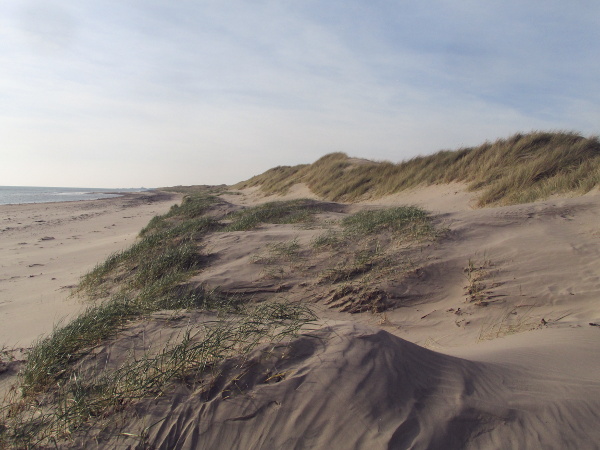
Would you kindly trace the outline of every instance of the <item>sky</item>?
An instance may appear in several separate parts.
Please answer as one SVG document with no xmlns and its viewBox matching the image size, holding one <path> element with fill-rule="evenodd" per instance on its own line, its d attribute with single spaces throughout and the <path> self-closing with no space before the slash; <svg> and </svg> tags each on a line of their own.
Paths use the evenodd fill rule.
<svg viewBox="0 0 600 450">
<path fill-rule="evenodd" d="M 472 146 L 532 130 L 575 131 L 587 136 L 600 134 L 600 1 L 588 0 L 148 0 L 0 0 L 0 185 L 98 187 L 114 188 L 236 183 L 276 166 L 310 163 L 328 153 L 341 151 L 356 157 L 396 162 L 442 150 Z"/>
</svg>

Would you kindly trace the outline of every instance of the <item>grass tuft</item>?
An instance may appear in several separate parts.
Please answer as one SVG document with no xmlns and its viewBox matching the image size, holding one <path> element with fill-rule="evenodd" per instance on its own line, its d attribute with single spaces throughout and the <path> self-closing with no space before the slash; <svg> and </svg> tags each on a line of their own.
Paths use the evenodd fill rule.
<svg viewBox="0 0 600 450">
<path fill-rule="evenodd" d="M 152 290 L 182 282 L 202 266 L 203 260 L 198 242 L 205 234 L 218 228 L 218 223 L 211 217 L 201 216 L 217 199 L 213 197 L 187 197 L 181 207 L 174 206 L 166 215 L 155 217 L 140 234 L 140 240 L 125 250 L 114 254 L 83 277 L 77 291 L 95 297 L 107 296 L 116 289 L 122 293 L 138 289 Z"/>
<path fill-rule="evenodd" d="M 245 231 L 253 229 L 264 223 L 277 224 L 293 224 L 310 222 L 315 214 L 321 211 L 322 207 L 319 203 L 311 200 L 303 199 L 298 200 L 271 202 L 241 210 L 232 214 L 228 217 L 231 221 L 224 229 L 224 231 Z"/>
<path fill-rule="evenodd" d="M 207 369 L 218 368 L 218 364 L 228 358 L 243 356 L 262 343 L 276 343 L 296 335 L 301 328 L 314 321 L 317 317 L 307 308 L 299 304 L 271 303 L 245 309 L 240 314 L 206 322 L 184 331 L 179 340 L 152 354 L 146 353 L 143 357 L 129 360 L 114 370 L 63 372 L 47 393 L 44 401 L 30 394 L 3 411 L 0 420 L 0 445 L 24 448 L 45 446 L 67 438 L 81 430 L 92 420 L 100 420 L 124 409 L 127 405 L 139 400 L 163 395 L 168 389 L 168 384 L 174 381 L 190 382 L 194 380 L 201 380 Z M 66 332 L 58 331 L 39 348 L 52 354 L 49 359 L 56 361 L 67 358 L 63 353 L 69 347 L 61 345 L 57 335 Z M 84 330 L 71 327 L 70 336 L 81 335 Z M 38 372 L 46 372 L 50 366 L 38 367 Z M 61 358 L 54 357 L 60 348 Z M 91 318 L 89 311 L 85 316 Z M 130 305 L 125 305 L 127 312 Z"/>
<path fill-rule="evenodd" d="M 342 225 L 346 231 L 363 235 L 386 231 L 390 231 L 396 234 L 400 234 L 416 238 L 430 236 L 433 232 L 433 227 L 428 213 L 423 209 L 413 206 L 405 206 L 379 210 L 366 211 L 362 211 L 346 218 L 342 221 Z"/>
<path fill-rule="evenodd" d="M 84 354 L 84 350 L 110 336 L 129 319 L 140 314 L 140 306 L 127 297 L 116 297 L 110 301 L 96 306 L 91 306 L 75 319 L 66 325 L 56 327 L 49 337 L 41 339 L 34 343 L 28 354 L 27 362 L 21 374 L 22 378 L 21 388 L 24 396 L 34 394 L 42 390 L 65 374 L 69 369 L 69 363 L 78 359 Z"/>
</svg>

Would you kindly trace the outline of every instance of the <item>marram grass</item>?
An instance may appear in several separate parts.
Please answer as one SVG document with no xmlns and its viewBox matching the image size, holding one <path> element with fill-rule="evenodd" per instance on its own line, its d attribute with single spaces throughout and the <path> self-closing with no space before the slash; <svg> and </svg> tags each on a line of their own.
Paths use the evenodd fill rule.
<svg viewBox="0 0 600 450">
<path fill-rule="evenodd" d="M 343 153 L 334 153 L 323 157 L 312 164 L 290 167 L 277 167 L 238 184 L 236 188 L 259 186 L 265 194 L 285 194 L 293 184 L 305 183 L 314 193 L 327 200 L 348 202 L 380 197 L 420 186 L 456 182 L 466 183 L 469 189 L 478 192 L 478 206 L 501 205 L 530 202 L 558 194 L 575 193 L 582 194 L 600 186 L 600 142 L 596 136 L 587 138 L 572 132 L 534 132 L 526 134 L 516 134 L 508 138 L 482 144 L 478 147 L 464 148 L 453 151 L 444 150 L 432 155 L 418 157 L 396 164 L 388 162 L 356 162 Z"/>
<path fill-rule="evenodd" d="M 292 224 L 309 222 L 316 213 L 320 212 L 322 208 L 319 203 L 311 200 L 303 199 L 298 200 L 270 202 L 241 210 L 232 214 L 228 217 L 231 221 L 224 229 L 224 231 L 246 231 L 257 227 L 264 223 L 275 224 Z"/>
<path fill-rule="evenodd" d="M 145 398 L 157 397 L 166 393 L 170 382 L 179 381 L 201 380 L 208 369 L 212 369 L 227 358 L 243 356 L 262 343 L 276 343 L 296 335 L 305 326 L 315 320 L 314 314 L 305 306 L 282 303 L 270 303 L 246 308 L 235 315 L 220 318 L 191 327 L 183 331 L 182 338 L 175 343 L 166 345 L 162 350 L 136 358 L 131 357 L 114 370 L 94 372 L 86 371 L 76 371 L 66 364 L 59 367 L 70 368 L 46 391 L 44 401 L 29 393 L 0 411 L 0 448 L 36 448 L 53 444 L 83 430 L 90 421 L 101 420 L 123 409 L 129 404 Z M 61 344 L 64 339 L 57 339 L 59 333 L 79 336 L 86 335 L 85 329 L 71 326 L 69 331 L 55 331 L 53 336 L 37 347 L 39 353 L 48 353 L 47 359 L 66 362 L 69 358 L 69 348 Z M 42 375 L 50 368 L 46 366 L 35 366 L 35 372 Z M 97 338 L 101 340 L 105 333 L 101 331 Z M 91 318 L 90 312 L 83 315 Z"/>
</svg>

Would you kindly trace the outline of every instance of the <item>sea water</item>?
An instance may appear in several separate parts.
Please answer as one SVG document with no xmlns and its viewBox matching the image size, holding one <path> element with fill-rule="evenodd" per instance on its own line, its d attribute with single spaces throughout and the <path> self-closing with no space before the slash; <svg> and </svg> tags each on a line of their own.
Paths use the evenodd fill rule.
<svg viewBox="0 0 600 450">
<path fill-rule="evenodd" d="M 0 186 L 0 205 L 9 204 L 40 203 L 72 201 L 89 200 L 109 198 L 121 195 L 124 192 L 131 192 L 145 190 L 143 189 L 110 189 L 88 188 L 42 187 Z"/>
</svg>

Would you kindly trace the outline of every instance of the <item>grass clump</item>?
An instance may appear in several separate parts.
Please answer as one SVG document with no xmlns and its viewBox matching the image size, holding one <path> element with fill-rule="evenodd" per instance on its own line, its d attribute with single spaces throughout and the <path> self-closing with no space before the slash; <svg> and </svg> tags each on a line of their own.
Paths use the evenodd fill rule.
<svg viewBox="0 0 600 450">
<path fill-rule="evenodd" d="M 281 279 L 295 272 L 302 271 L 305 265 L 306 259 L 303 249 L 297 238 L 287 241 L 278 242 L 267 244 L 266 251 L 252 257 L 252 263 L 263 265 L 263 276 L 268 278 Z"/>
<path fill-rule="evenodd" d="M 362 211 L 345 218 L 342 222 L 342 226 L 347 232 L 364 235 L 382 232 L 383 231 L 389 231 L 397 235 L 403 235 L 415 239 L 425 237 L 431 237 L 434 232 L 434 229 L 428 214 L 425 210 L 414 206 L 404 206 L 400 207 L 378 210 Z"/>
<path fill-rule="evenodd" d="M 332 229 L 328 229 L 325 233 L 321 234 L 314 238 L 311 244 L 314 249 L 319 251 L 322 250 L 332 250 L 341 246 L 345 244 L 344 238 L 342 234 L 338 231 Z"/>
<path fill-rule="evenodd" d="M 111 291 L 124 292 L 148 287 L 155 284 L 164 284 L 166 279 L 170 279 L 173 284 L 184 280 L 202 265 L 202 257 L 199 253 L 199 247 L 192 238 L 193 232 L 181 237 L 172 237 L 167 233 L 162 232 L 157 234 L 146 237 L 126 250 L 112 255 L 103 263 L 98 265 L 90 272 L 83 277 L 78 287 L 78 292 L 85 293 L 94 297 L 100 297 L 111 293 Z"/>
<path fill-rule="evenodd" d="M 341 221 L 337 230 L 331 229 L 312 240 L 312 248 L 319 253 L 327 249 L 327 260 L 335 262 L 320 273 L 318 282 L 335 284 L 356 282 L 370 284 L 394 275 L 389 271 L 403 272 L 408 265 L 404 260 L 403 252 L 410 253 L 415 244 L 426 240 L 438 238 L 441 232 L 434 225 L 428 213 L 423 209 L 412 206 L 406 206 L 386 209 L 362 211 L 347 217 Z M 351 251 L 351 241 L 361 242 L 357 250 Z M 335 299 L 334 304 L 340 303 Z"/>
<path fill-rule="evenodd" d="M 247 208 L 237 212 L 233 213 L 228 217 L 231 221 L 224 229 L 224 231 L 245 231 L 253 229 L 263 223 L 278 224 L 292 224 L 303 223 L 311 221 L 314 215 L 321 211 L 321 205 L 317 202 L 306 199 L 270 202 L 253 207 Z"/>
<path fill-rule="evenodd" d="M 517 305 L 508 309 L 500 315 L 489 320 L 482 325 L 479 334 L 478 341 L 491 340 L 505 336 L 535 329 L 542 326 L 539 320 L 533 317 L 532 312 L 535 305 Z"/>
<path fill-rule="evenodd" d="M 122 325 L 128 320 L 139 315 L 141 306 L 127 297 L 117 297 L 110 301 L 96 306 L 90 307 L 74 320 L 62 327 L 56 327 L 50 336 L 35 342 L 28 354 L 27 363 L 22 372 L 22 379 L 21 388 L 24 395 L 29 395 L 40 391 L 64 375 L 69 369 L 69 363 L 78 359 L 84 354 L 84 350 L 112 335 L 118 327 Z"/>
<path fill-rule="evenodd" d="M 235 300 L 222 297 L 217 292 L 207 292 L 201 288 L 193 289 L 181 287 L 159 295 L 149 295 L 146 290 L 136 297 L 125 295 L 118 295 L 100 304 L 89 307 L 75 319 L 63 326 L 57 326 L 49 336 L 35 342 L 28 354 L 27 362 L 22 372 L 21 390 L 25 396 L 37 393 L 69 374 L 71 364 L 86 354 L 90 348 L 113 335 L 130 320 L 164 309 L 189 309 L 193 308 L 214 309 L 230 312 L 239 311 L 239 306 Z"/>
<path fill-rule="evenodd" d="M 173 286 L 185 280 L 202 266 L 199 241 L 205 234 L 216 229 L 218 225 L 215 219 L 202 215 L 218 200 L 214 197 L 191 196 L 185 198 L 181 206 L 174 205 L 167 214 L 153 218 L 140 234 L 140 240 L 125 250 L 114 254 L 83 277 L 77 291 L 98 297 L 108 295 L 112 292 L 126 292 L 142 289 L 148 290 Z"/>
<path fill-rule="evenodd" d="M 142 237 L 151 233 L 168 229 L 173 227 L 173 224 L 182 221 L 186 223 L 193 219 L 203 216 L 219 199 L 211 195 L 203 195 L 197 194 L 195 195 L 186 195 L 183 199 L 181 205 L 176 204 L 172 206 L 168 213 L 152 218 L 146 227 L 141 230 L 140 235 Z M 189 222 L 187 225 L 190 226 Z"/>
<path fill-rule="evenodd" d="M 454 151 L 444 150 L 429 156 L 421 156 L 396 164 L 389 162 L 375 162 L 353 159 L 341 152 L 327 155 L 310 165 L 276 168 L 237 184 L 237 189 L 258 186 L 267 194 L 285 194 L 293 184 L 304 183 L 316 194 L 325 199 L 335 201 L 355 201 L 363 199 L 380 197 L 420 186 L 456 182 L 466 183 L 470 190 L 479 192 L 478 206 L 501 205 L 530 202 L 555 194 L 576 193 L 583 194 L 600 185 L 600 140 L 596 137 L 587 138 L 572 132 L 536 132 L 525 134 L 516 134 L 508 138 L 485 143 L 477 147 L 462 148 Z"/>
<path fill-rule="evenodd" d="M 372 239 L 365 241 L 361 247 L 353 252 L 348 252 L 343 250 L 338 254 L 342 257 L 336 258 L 339 261 L 334 265 L 324 270 L 320 275 L 319 282 L 342 283 L 349 282 L 361 277 L 374 271 L 380 274 L 387 268 L 391 266 L 390 256 L 388 251 L 390 246 L 383 246 L 378 236 Z M 364 283 L 368 281 L 363 278 Z"/>
<path fill-rule="evenodd" d="M 297 238 L 293 239 L 293 240 L 285 242 L 279 242 L 268 245 L 269 250 L 275 257 L 285 259 L 283 260 L 293 261 L 298 258 L 301 248 Z"/>
<path fill-rule="evenodd" d="M 315 320 L 315 316 L 308 308 L 296 304 L 274 303 L 248 308 L 237 315 L 202 323 L 184 331 L 177 341 L 154 353 L 147 352 L 143 357 L 129 360 L 113 370 L 72 372 L 60 379 L 44 397 L 27 396 L 17 405 L 13 404 L 10 412 L 5 410 L 0 426 L 0 444 L 20 448 L 44 446 L 69 437 L 81 430 L 92 420 L 100 420 L 126 408 L 128 404 L 146 398 L 153 398 L 168 393 L 170 382 L 201 382 L 208 369 L 218 370 L 219 363 L 228 358 L 244 356 L 261 343 L 276 343 L 296 335 L 300 329 Z"/>
</svg>

